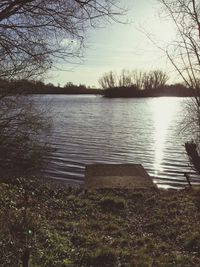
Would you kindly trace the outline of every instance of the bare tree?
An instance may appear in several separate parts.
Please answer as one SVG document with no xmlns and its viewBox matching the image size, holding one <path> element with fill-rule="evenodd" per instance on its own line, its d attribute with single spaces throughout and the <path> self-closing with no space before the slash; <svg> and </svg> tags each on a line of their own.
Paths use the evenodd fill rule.
<svg viewBox="0 0 200 267">
<path fill-rule="evenodd" d="M 99 79 L 99 83 L 102 88 L 104 89 L 117 87 L 118 85 L 118 79 L 117 74 L 112 71 L 111 71 L 107 73 L 106 73 Z"/>
<path fill-rule="evenodd" d="M 144 72 L 140 70 L 141 71 L 135 70 L 132 71 L 132 76 L 133 84 L 135 84 L 137 88 L 142 89 L 143 89 L 143 80 Z"/>
<path fill-rule="evenodd" d="M 116 87 L 130 87 L 134 85 L 136 88 L 141 89 L 156 89 L 166 84 L 168 77 L 166 73 L 160 70 L 156 70 L 148 72 L 136 71 L 138 70 L 131 71 L 124 69 L 120 72 L 120 74 L 115 73 L 112 71 L 106 73 L 99 79 L 99 83 L 103 89 L 111 88 Z"/>
<path fill-rule="evenodd" d="M 81 58 L 87 29 L 90 27 L 96 27 L 101 26 L 110 21 L 117 20 L 118 15 L 122 14 L 123 10 L 118 7 L 115 0 L 11 0 L 0 0 L 0 81 L 1 79 L 0 91 L 0 176 L 30 176 L 42 161 L 46 147 L 46 143 L 41 141 L 40 136 L 45 133 L 47 124 L 43 114 L 39 111 L 31 100 L 21 95 L 14 94 L 7 90 L 7 86 L 3 86 L 4 79 L 10 80 L 17 79 L 31 79 L 39 77 L 50 68 L 64 61 L 73 61 Z"/>
<path fill-rule="evenodd" d="M 132 74 L 129 70 L 123 69 L 119 75 L 118 82 L 118 86 L 123 87 L 129 87 L 133 85 L 133 79 Z"/>
<path fill-rule="evenodd" d="M 84 46 L 85 32 L 89 27 L 95 27 L 102 26 L 103 20 L 106 22 L 110 20 L 117 20 L 117 16 L 122 14 L 123 10 L 118 7 L 115 0 L 59 0 L 55 1 L 51 0 L 1 0 L 0 5 L 0 78 L 4 77 L 8 78 L 23 77 L 30 77 L 42 74 L 48 69 L 53 66 L 53 63 L 65 60 L 70 61 L 80 57 Z"/>
<path fill-rule="evenodd" d="M 41 174 L 40 172 L 44 167 L 44 158 L 51 149 L 46 138 L 42 138 L 45 134 L 49 132 L 51 125 L 46 112 L 44 111 L 44 107 L 38 110 L 31 99 L 27 96 L 15 95 L 13 96 L 8 96 L 0 97 L 0 163 L 0 178 L 4 180 L 12 180 L 20 176 L 26 177 L 30 177 Z"/>
<path fill-rule="evenodd" d="M 180 75 L 187 86 L 195 90 L 198 96 L 200 88 L 199 86 L 200 70 L 200 5 L 199 1 L 193 0 L 157 0 L 163 5 L 165 13 L 172 19 L 176 27 L 177 33 L 177 38 L 174 43 L 170 44 L 166 52 L 169 59 L 177 71 Z M 197 101 L 199 101 L 197 96 Z"/>
<path fill-rule="evenodd" d="M 165 85 L 169 78 L 168 77 L 166 73 L 160 70 L 156 70 L 152 71 L 143 73 L 142 80 L 143 86 L 142 84 L 143 89 L 156 89 Z"/>
<path fill-rule="evenodd" d="M 199 140 L 200 124 L 200 79 L 200 2 L 197 0 L 159 0 L 163 7 L 165 12 L 173 21 L 175 25 L 177 32 L 177 38 L 174 43 L 171 44 L 166 51 L 168 58 L 187 86 L 188 87 L 194 90 L 195 96 L 195 101 L 190 102 L 192 106 L 189 110 L 190 110 L 189 115 L 187 119 L 185 128 L 188 129 L 195 125 L 196 127 L 195 136 L 191 136 L 196 139 L 195 143 L 192 141 L 185 144 L 186 151 L 188 155 L 190 160 L 193 164 L 194 168 L 199 172 L 200 168 L 199 164 L 200 160 L 199 149 Z"/>
</svg>

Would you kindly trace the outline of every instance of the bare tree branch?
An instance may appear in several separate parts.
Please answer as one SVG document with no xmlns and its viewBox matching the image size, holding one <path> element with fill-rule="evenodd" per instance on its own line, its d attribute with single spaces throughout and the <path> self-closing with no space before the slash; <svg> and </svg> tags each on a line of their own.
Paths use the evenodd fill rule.
<svg viewBox="0 0 200 267">
<path fill-rule="evenodd" d="M 125 14 L 126 11 L 117 6 L 115 0 L 60 0 L 56 1 L 50 0 L 1 0 L 0 7 L 0 77 L 6 77 L 10 78 L 21 77 L 31 77 L 40 75 L 53 66 L 55 62 L 59 62 L 64 61 L 68 62 L 78 60 L 82 55 L 82 49 L 84 48 L 85 34 L 89 27 L 98 27 L 104 25 L 110 21 L 118 20 L 121 15 Z"/>
</svg>

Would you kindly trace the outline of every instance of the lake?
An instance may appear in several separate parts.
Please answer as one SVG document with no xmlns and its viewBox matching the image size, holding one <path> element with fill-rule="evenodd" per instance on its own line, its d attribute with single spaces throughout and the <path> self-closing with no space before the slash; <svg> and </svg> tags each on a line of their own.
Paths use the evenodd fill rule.
<svg viewBox="0 0 200 267">
<path fill-rule="evenodd" d="M 188 99 L 171 97 L 129 99 L 125 98 L 109 99 L 94 95 L 45 95 L 43 96 L 33 96 L 39 105 L 48 105 L 54 124 L 53 134 L 50 141 L 56 149 L 48 159 L 48 167 L 46 171 L 47 177 L 58 179 L 63 179 L 68 182 L 76 184 L 83 184 L 84 170 L 86 164 L 100 163 L 138 163 L 142 164 L 160 187 L 181 187 L 185 185 L 186 181 L 183 173 L 188 171 L 192 173 L 184 147 L 185 142 L 191 140 L 191 136 L 187 133 L 181 131 L 181 123 L 184 119 L 185 115 L 185 103 Z M 192 179 L 194 183 L 198 183 L 198 177 L 194 175 Z"/>
</svg>

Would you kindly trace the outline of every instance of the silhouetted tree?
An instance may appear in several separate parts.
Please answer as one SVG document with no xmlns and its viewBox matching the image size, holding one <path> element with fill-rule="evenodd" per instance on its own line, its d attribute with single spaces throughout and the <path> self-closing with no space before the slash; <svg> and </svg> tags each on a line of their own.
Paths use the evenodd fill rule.
<svg viewBox="0 0 200 267">
<path fill-rule="evenodd" d="M 173 21 L 176 27 L 177 33 L 177 38 L 174 43 L 171 43 L 166 52 L 169 59 L 177 71 L 180 75 L 187 86 L 196 90 L 198 95 L 200 89 L 200 85 L 199 81 L 200 75 L 200 15 L 200 5 L 199 1 L 193 0 L 158 0 L 164 7 L 165 12 Z M 199 102 L 198 96 L 197 101 Z"/>
<path fill-rule="evenodd" d="M 38 174 L 40 170 L 44 167 L 44 155 L 50 150 L 46 140 L 41 138 L 44 134 L 49 133 L 50 122 L 47 118 L 46 112 L 37 110 L 32 101 L 26 96 L 22 97 L 21 95 L 15 95 L 6 97 L 0 96 L 0 163 L 0 179 L 10 180 L 19 176 L 28 177 Z"/>
<path fill-rule="evenodd" d="M 155 71 L 145 72 L 143 75 L 142 79 L 143 85 L 143 89 L 156 89 L 165 85 L 169 78 L 166 73 L 160 70 L 153 70 Z"/>
<path fill-rule="evenodd" d="M 137 88 L 142 89 L 143 89 L 143 80 L 144 72 L 142 71 L 135 70 L 133 71 L 132 72 L 132 76 L 133 82 L 136 86 Z"/>
<path fill-rule="evenodd" d="M 140 89 L 156 89 L 160 87 L 165 85 L 168 79 L 168 77 L 166 73 L 160 70 L 156 70 L 148 72 L 136 71 L 138 70 L 131 71 L 124 69 L 120 72 L 120 74 L 115 73 L 112 71 L 106 73 L 99 79 L 99 83 L 103 89 L 118 87 L 132 87 Z"/>
<path fill-rule="evenodd" d="M 199 143 L 200 123 L 199 116 L 200 118 L 200 49 L 200 2 L 196 0 L 159 0 L 163 7 L 165 12 L 173 21 L 176 27 L 177 33 L 175 42 L 170 45 L 166 51 L 168 58 L 187 86 L 195 91 L 195 102 L 191 102 L 192 108 L 189 109 L 194 111 L 189 113 L 189 125 L 187 120 L 187 126 L 190 127 L 190 125 L 195 123 L 197 127 L 195 137 L 197 145 L 193 143 L 186 143 L 185 145 L 186 151 L 196 170 L 199 171 L 199 162 L 195 159 L 197 155 L 197 148 Z"/>
<path fill-rule="evenodd" d="M 111 20 L 116 20 L 118 15 L 122 14 L 123 10 L 119 8 L 114 0 L 58 0 L 54 1 L 50 0 L 0 0 L 0 79 L 21 79 L 17 86 L 24 88 L 30 86 L 34 88 L 35 84 L 24 79 L 32 79 L 40 76 L 50 68 L 56 64 L 66 61 L 73 61 L 80 58 L 84 47 L 85 31 L 90 27 L 97 27 Z M 46 128 L 46 121 L 36 107 L 32 101 L 18 94 L 10 96 L 11 91 L 5 90 L 0 90 L 0 177 L 4 176 L 8 171 L 12 171 L 13 175 L 28 175 L 28 170 L 33 167 L 37 166 L 36 162 L 42 161 L 42 152 L 45 148 L 38 137 Z M 43 84 L 37 83 L 38 87 L 42 88 Z"/>
<path fill-rule="evenodd" d="M 0 5 L 0 77 L 31 77 L 42 74 L 54 64 L 64 60 L 71 61 L 80 57 L 84 43 L 85 36 L 85 32 L 90 26 L 95 27 L 102 26 L 103 20 L 108 21 L 109 19 L 114 20 L 123 13 L 123 9 L 118 8 L 114 0 L 59 0 L 55 1 L 49 0 L 1 0 Z"/>
<path fill-rule="evenodd" d="M 117 87 L 118 85 L 118 79 L 117 74 L 112 71 L 111 71 L 107 73 L 106 73 L 99 79 L 99 83 L 102 88 L 104 89 Z"/>
<path fill-rule="evenodd" d="M 121 87 L 129 87 L 133 85 L 133 79 L 132 74 L 129 70 L 123 69 L 119 75 L 118 82 L 118 86 Z"/>
</svg>

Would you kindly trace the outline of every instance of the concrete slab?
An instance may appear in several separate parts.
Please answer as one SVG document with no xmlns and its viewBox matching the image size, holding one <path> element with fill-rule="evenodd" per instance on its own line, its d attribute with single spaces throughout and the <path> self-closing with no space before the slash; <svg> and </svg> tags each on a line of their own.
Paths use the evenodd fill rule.
<svg viewBox="0 0 200 267">
<path fill-rule="evenodd" d="M 89 190 L 93 189 L 110 188 L 127 188 L 125 189 L 143 188 L 156 187 L 152 179 L 141 164 L 95 164 L 93 165 L 87 165 L 85 171 L 85 187 Z"/>
</svg>

